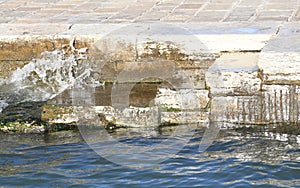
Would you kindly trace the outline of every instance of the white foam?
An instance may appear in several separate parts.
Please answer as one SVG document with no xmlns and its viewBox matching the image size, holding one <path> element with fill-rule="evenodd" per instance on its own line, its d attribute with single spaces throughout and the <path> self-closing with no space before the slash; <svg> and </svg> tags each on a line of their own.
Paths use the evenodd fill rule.
<svg viewBox="0 0 300 188">
<path fill-rule="evenodd" d="M 3 110 L 4 109 L 8 106 L 8 102 L 7 104 L 4 100 L 0 100 L 0 114 Z"/>
<path fill-rule="evenodd" d="M 41 54 L 41 58 L 30 62 L 23 67 L 16 70 L 12 73 L 11 77 L 0 82 L 0 88 L 5 94 L 0 96 L 0 112 L 12 102 L 15 103 L 29 101 L 45 101 L 53 98 L 61 93 L 75 84 L 82 84 L 85 79 L 89 76 L 91 70 L 86 63 L 78 63 L 78 60 L 88 59 L 84 53 L 87 49 L 78 49 L 74 54 L 68 55 L 63 51 L 59 51 L 45 52 Z M 18 101 L 11 101 L 16 100 Z"/>
</svg>

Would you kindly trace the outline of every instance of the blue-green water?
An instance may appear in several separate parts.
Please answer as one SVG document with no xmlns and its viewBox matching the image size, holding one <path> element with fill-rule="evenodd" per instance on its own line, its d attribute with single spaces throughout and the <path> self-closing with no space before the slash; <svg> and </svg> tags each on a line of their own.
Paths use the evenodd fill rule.
<svg viewBox="0 0 300 188">
<path fill-rule="evenodd" d="M 263 132 L 239 132 L 231 130 L 222 130 L 213 145 L 209 147 L 207 151 L 199 153 L 198 149 L 203 130 L 199 128 L 195 135 L 187 145 L 177 154 L 155 167 L 142 169 L 129 168 L 115 164 L 101 157 L 91 149 L 80 137 L 79 133 L 65 132 L 48 136 L 38 135 L 0 135 L 0 186 L 50 187 L 64 187 L 68 186 L 75 187 L 203 187 L 245 187 L 249 186 L 264 187 L 300 187 L 300 136 L 270 134 Z M 146 136 L 134 134 L 125 140 L 129 142 L 143 141 L 150 144 L 154 141 L 167 135 L 161 132 L 154 136 Z M 122 134 L 112 133 L 117 137 Z"/>
</svg>

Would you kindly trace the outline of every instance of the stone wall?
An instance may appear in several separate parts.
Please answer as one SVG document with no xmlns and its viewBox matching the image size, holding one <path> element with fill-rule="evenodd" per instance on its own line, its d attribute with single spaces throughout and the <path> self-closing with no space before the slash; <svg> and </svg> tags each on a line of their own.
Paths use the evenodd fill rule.
<svg viewBox="0 0 300 188">
<path fill-rule="evenodd" d="M 150 40 L 140 44 L 120 41 L 101 40 L 97 37 L 76 37 L 67 35 L 62 37 L 42 37 L 30 38 L 22 37 L 11 40 L 0 40 L 0 73 L 2 81 L 8 79 L 13 72 L 27 64 L 40 58 L 41 52 L 57 50 L 63 51 L 67 57 L 75 53 L 84 53 L 86 59 L 78 59 L 78 64 L 87 63 L 87 69 L 91 69 L 89 76 L 83 79 L 88 85 L 74 89 L 71 85 L 67 90 L 48 101 L 41 112 L 41 119 L 48 124 L 75 124 L 81 121 L 79 114 L 83 115 L 78 109 L 82 108 L 97 116 L 90 116 L 105 126 L 110 125 L 114 127 L 153 126 L 216 121 L 237 124 L 298 124 L 299 118 L 299 84 L 299 48 L 296 42 L 300 37 L 297 30 L 291 24 L 289 30 L 284 30 L 272 38 L 270 32 L 266 35 L 259 35 L 258 40 L 252 40 L 248 37 L 251 44 L 257 43 L 257 46 L 238 48 L 235 43 L 233 50 L 223 51 L 223 49 L 231 49 L 230 45 L 220 42 L 221 46 L 215 46 L 211 52 L 199 53 L 185 49 L 169 41 L 159 42 Z M 150 94 L 146 95 L 150 99 L 132 99 L 140 95 L 133 87 L 137 85 L 149 84 L 153 86 Z M 210 44 L 216 36 L 202 39 Z M 147 91 L 147 86 L 144 90 L 138 90 L 142 93 Z M 262 41 L 270 38 L 267 44 Z M 142 105 L 138 101 L 145 101 Z M 107 96 L 103 98 L 105 91 Z"/>
</svg>

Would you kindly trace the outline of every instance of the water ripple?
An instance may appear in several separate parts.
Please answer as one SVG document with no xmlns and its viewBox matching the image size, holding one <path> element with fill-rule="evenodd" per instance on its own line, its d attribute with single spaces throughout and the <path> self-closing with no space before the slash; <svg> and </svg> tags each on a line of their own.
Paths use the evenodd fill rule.
<svg viewBox="0 0 300 188">
<path fill-rule="evenodd" d="M 300 186 L 300 178 L 299 145 L 296 138 L 288 137 L 288 140 L 271 139 L 261 134 L 256 133 L 237 136 L 235 132 L 226 131 L 226 133 L 221 133 L 217 141 L 205 152 L 199 153 L 197 149 L 201 138 L 197 137 L 202 133 L 197 134 L 183 149 L 183 150 L 168 160 L 159 165 L 149 169 L 136 169 L 123 167 L 112 163 L 96 154 L 89 146 L 80 139 L 62 139 L 55 140 L 56 136 L 45 139 L 41 136 L 34 137 L 26 136 L 0 135 L 0 179 L 1 185 L 8 186 L 46 187 L 50 186 L 59 187 L 125 187 L 198 187 L 202 186 L 211 187 L 244 187 L 248 186 L 265 187 L 295 187 Z M 139 143 L 150 145 L 162 139 L 158 137 L 148 139 L 135 136 L 122 141 L 134 144 Z"/>
</svg>

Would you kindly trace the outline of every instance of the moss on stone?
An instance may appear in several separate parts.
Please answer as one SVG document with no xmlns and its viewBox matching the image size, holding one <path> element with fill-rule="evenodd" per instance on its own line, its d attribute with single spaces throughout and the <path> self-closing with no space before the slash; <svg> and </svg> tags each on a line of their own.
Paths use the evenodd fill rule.
<svg viewBox="0 0 300 188">
<path fill-rule="evenodd" d="M 272 132 L 280 133 L 285 134 L 296 135 L 300 135 L 300 125 L 298 124 L 280 124 L 282 125 L 278 125 L 271 129 Z"/>
<path fill-rule="evenodd" d="M 61 123 L 63 124 L 51 124 L 47 127 L 47 131 L 45 132 L 50 133 L 63 131 L 76 130 L 77 132 L 78 128 L 77 124 L 65 124 Z"/>
<path fill-rule="evenodd" d="M 116 122 L 115 121 L 111 121 L 107 120 L 106 116 L 104 115 L 106 114 L 100 113 L 98 115 L 99 119 L 103 125 L 106 130 L 113 130 L 117 128 Z"/>
<path fill-rule="evenodd" d="M 47 127 L 46 126 L 44 123 L 35 121 L 29 122 L 18 121 L 15 121 L 11 122 L 0 122 L 0 131 L 6 133 L 36 133 L 34 134 L 40 133 L 44 133 Z"/>
<path fill-rule="evenodd" d="M 168 112 L 180 112 L 184 110 L 177 108 L 173 108 L 172 107 L 164 109 Z"/>
<path fill-rule="evenodd" d="M 62 114 L 69 114 L 73 113 L 73 107 L 71 106 L 61 106 L 53 105 L 45 104 L 47 105 L 43 105 L 43 111 L 41 119 L 44 121 L 47 121 L 59 118 Z"/>
</svg>

